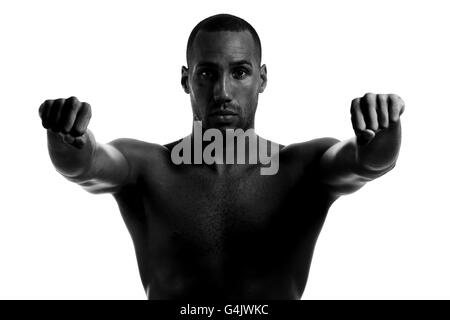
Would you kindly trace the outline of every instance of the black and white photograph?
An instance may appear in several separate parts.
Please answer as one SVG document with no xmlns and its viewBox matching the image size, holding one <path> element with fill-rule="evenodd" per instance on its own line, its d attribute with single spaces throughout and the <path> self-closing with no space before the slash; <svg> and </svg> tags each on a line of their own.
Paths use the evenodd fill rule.
<svg viewBox="0 0 450 320">
<path fill-rule="evenodd" d="M 21 0 L 0 2 L 0 88 L 3 180 L 0 207 L 0 300 L 153 300 L 222 302 L 260 300 L 450 300 L 450 212 L 447 197 L 449 141 L 450 3 L 443 1 L 353 1 L 223 1 L 63 0 Z M 228 306 L 228 311 L 205 307 L 205 317 L 246 313 Z M 178 313 L 196 315 L 202 310 L 188 305 Z M 255 313 L 266 314 L 264 305 L 248 305 Z"/>
</svg>

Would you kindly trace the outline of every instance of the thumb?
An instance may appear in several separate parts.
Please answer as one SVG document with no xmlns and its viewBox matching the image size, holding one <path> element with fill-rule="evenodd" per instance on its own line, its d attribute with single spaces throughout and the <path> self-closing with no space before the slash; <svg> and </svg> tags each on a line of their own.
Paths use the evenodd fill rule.
<svg viewBox="0 0 450 320">
<path fill-rule="evenodd" d="M 58 133 L 61 135 L 64 142 L 77 148 L 80 149 L 86 144 L 88 138 L 87 136 L 87 132 L 81 136 L 75 137 L 69 134 Z"/>
<path fill-rule="evenodd" d="M 372 141 L 375 136 L 375 132 L 373 130 L 369 129 L 366 129 L 356 134 L 357 139 L 357 143 L 359 146 L 363 146 L 366 145 Z"/>
</svg>

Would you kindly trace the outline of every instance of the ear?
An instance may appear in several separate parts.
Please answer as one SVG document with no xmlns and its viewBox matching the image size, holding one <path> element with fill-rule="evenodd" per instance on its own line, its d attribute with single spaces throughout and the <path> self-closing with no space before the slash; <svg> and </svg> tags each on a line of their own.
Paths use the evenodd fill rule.
<svg viewBox="0 0 450 320">
<path fill-rule="evenodd" d="M 188 77 L 189 73 L 188 68 L 187 68 L 184 66 L 182 66 L 181 79 L 181 84 L 184 90 L 188 95 L 190 91 L 189 90 Z"/>
<path fill-rule="evenodd" d="M 260 68 L 260 86 L 259 93 L 265 92 L 264 91 L 267 84 L 267 69 L 265 64 L 263 64 Z"/>
</svg>

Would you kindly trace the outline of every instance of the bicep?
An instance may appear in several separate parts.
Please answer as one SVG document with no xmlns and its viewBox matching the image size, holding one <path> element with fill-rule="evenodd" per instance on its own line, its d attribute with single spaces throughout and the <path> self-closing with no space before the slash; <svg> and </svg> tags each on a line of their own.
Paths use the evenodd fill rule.
<svg viewBox="0 0 450 320">
<path fill-rule="evenodd" d="M 319 161 L 319 179 L 321 183 L 329 192 L 339 196 L 355 192 L 363 186 L 369 179 L 358 174 L 355 169 L 356 157 L 355 143 L 351 140 L 341 141 L 334 139 L 334 142 L 329 145 L 322 154 Z"/>
</svg>

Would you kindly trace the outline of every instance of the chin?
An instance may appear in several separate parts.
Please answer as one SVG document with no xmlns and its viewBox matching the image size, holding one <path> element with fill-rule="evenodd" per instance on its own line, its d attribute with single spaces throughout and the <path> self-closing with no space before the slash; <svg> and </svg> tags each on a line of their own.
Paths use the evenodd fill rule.
<svg viewBox="0 0 450 320">
<path fill-rule="evenodd" d="M 227 131 L 228 130 L 232 130 L 233 132 L 238 129 L 242 129 L 241 128 L 234 126 L 227 125 L 223 125 L 221 126 L 216 126 L 215 129 L 217 129 L 221 131 L 224 136 L 225 136 L 225 135 Z"/>
<path fill-rule="evenodd" d="M 208 129 L 212 128 L 217 129 L 221 131 L 224 131 L 228 129 L 236 130 L 237 129 L 242 128 L 242 126 L 240 122 L 236 121 L 208 121 L 204 127 L 204 129 Z"/>
</svg>

